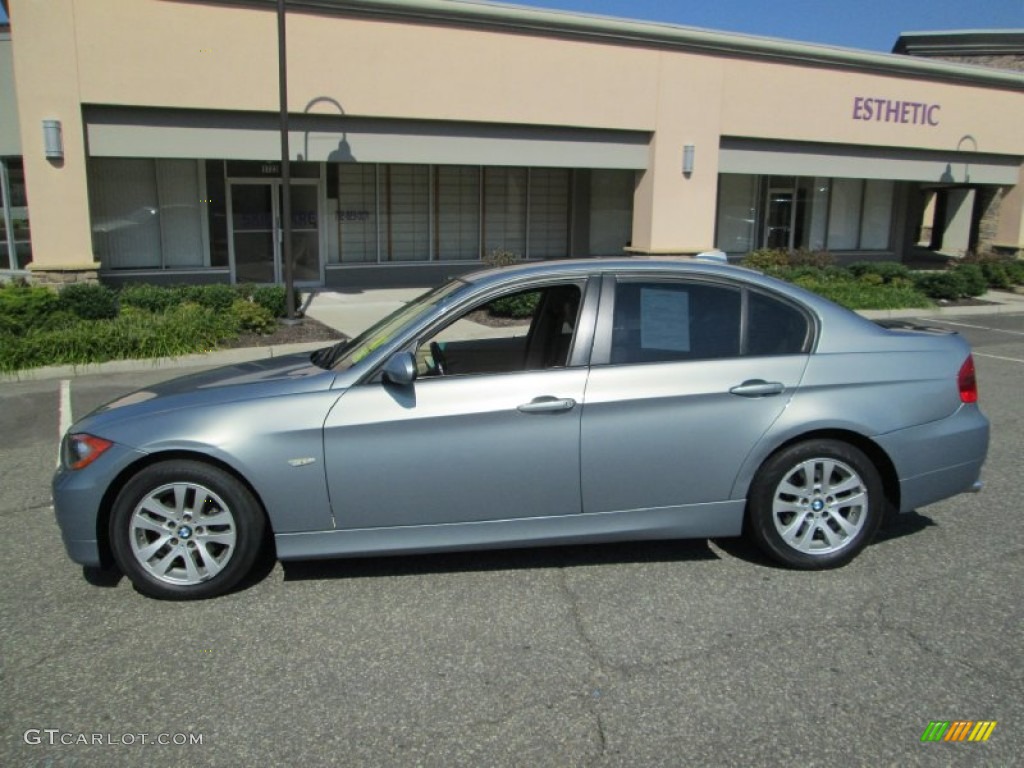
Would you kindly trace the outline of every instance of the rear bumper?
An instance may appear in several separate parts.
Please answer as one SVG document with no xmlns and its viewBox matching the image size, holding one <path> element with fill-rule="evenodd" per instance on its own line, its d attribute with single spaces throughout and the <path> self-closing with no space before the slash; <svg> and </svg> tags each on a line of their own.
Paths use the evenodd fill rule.
<svg viewBox="0 0 1024 768">
<path fill-rule="evenodd" d="M 900 512 L 907 512 L 961 493 L 980 490 L 980 475 L 987 453 L 989 438 L 989 421 L 976 405 L 963 405 L 952 415 L 945 419 L 876 437 L 875 441 L 886 451 L 895 466 L 900 485 Z"/>
</svg>

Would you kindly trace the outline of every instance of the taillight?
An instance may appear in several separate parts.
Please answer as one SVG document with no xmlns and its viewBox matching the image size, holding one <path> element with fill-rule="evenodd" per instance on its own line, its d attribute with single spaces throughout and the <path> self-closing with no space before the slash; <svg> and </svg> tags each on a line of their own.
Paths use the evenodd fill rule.
<svg viewBox="0 0 1024 768">
<path fill-rule="evenodd" d="M 79 470 L 89 465 L 113 445 L 110 441 L 88 434 L 83 433 L 79 434 L 70 434 L 65 438 L 63 446 L 63 462 L 66 468 L 73 470 Z"/>
<path fill-rule="evenodd" d="M 958 383 L 960 398 L 963 403 L 976 403 L 978 400 L 978 392 L 974 362 L 972 356 L 968 355 L 961 367 L 958 374 Z"/>
</svg>

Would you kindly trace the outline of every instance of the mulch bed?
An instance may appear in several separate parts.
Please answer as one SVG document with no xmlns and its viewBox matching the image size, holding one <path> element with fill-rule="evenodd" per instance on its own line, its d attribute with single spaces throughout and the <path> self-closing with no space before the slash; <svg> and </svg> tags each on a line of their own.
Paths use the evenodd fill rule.
<svg viewBox="0 0 1024 768">
<path fill-rule="evenodd" d="M 263 335 L 252 333 L 242 333 L 235 339 L 223 342 L 221 348 L 227 349 L 238 348 L 272 346 L 295 343 L 318 342 L 322 341 L 327 346 L 336 342 L 347 339 L 345 335 L 322 324 L 308 317 L 304 317 L 300 324 L 291 326 L 279 324 L 275 333 L 267 335 Z"/>
</svg>

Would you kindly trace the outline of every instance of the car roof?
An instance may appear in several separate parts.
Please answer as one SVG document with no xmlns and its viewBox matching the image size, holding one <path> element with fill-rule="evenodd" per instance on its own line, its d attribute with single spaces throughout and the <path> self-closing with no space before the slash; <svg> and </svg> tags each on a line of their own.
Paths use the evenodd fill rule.
<svg viewBox="0 0 1024 768">
<path fill-rule="evenodd" d="M 605 258 L 596 257 L 591 258 L 522 263 L 504 267 L 487 269 L 466 275 L 461 278 L 475 284 L 498 283 L 547 276 L 580 276 L 601 273 L 650 272 L 671 272 L 681 274 L 748 278 L 762 273 L 743 267 L 699 260 L 692 258 L 652 259 L 628 258 Z"/>
</svg>

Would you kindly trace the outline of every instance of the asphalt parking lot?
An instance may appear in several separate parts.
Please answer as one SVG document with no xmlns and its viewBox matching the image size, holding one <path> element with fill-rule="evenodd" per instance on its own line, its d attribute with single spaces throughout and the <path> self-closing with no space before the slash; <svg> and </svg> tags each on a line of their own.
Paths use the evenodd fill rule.
<svg viewBox="0 0 1024 768">
<path fill-rule="evenodd" d="M 57 457 L 62 381 L 0 383 L 0 558 L 5 570 L 0 600 L 0 711 L 4 725 L 0 766 L 216 765 L 458 766 L 1019 765 L 1024 754 L 1024 490 L 1024 314 L 931 318 L 926 323 L 959 331 L 974 344 L 983 406 L 994 426 L 983 494 L 958 497 L 899 518 L 850 567 L 826 573 L 796 573 L 770 566 L 750 546 L 736 540 L 673 542 L 269 566 L 245 589 L 213 601 L 178 604 L 145 599 L 118 575 L 88 577 L 65 556 L 50 504 L 49 479 Z M 161 372 L 79 377 L 65 385 L 72 412 L 79 415 L 121 394 L 174 374 Z M 986 743 L 921 743 L 922 732 L 934 720 L 997 721 Z"/>
</svg>

